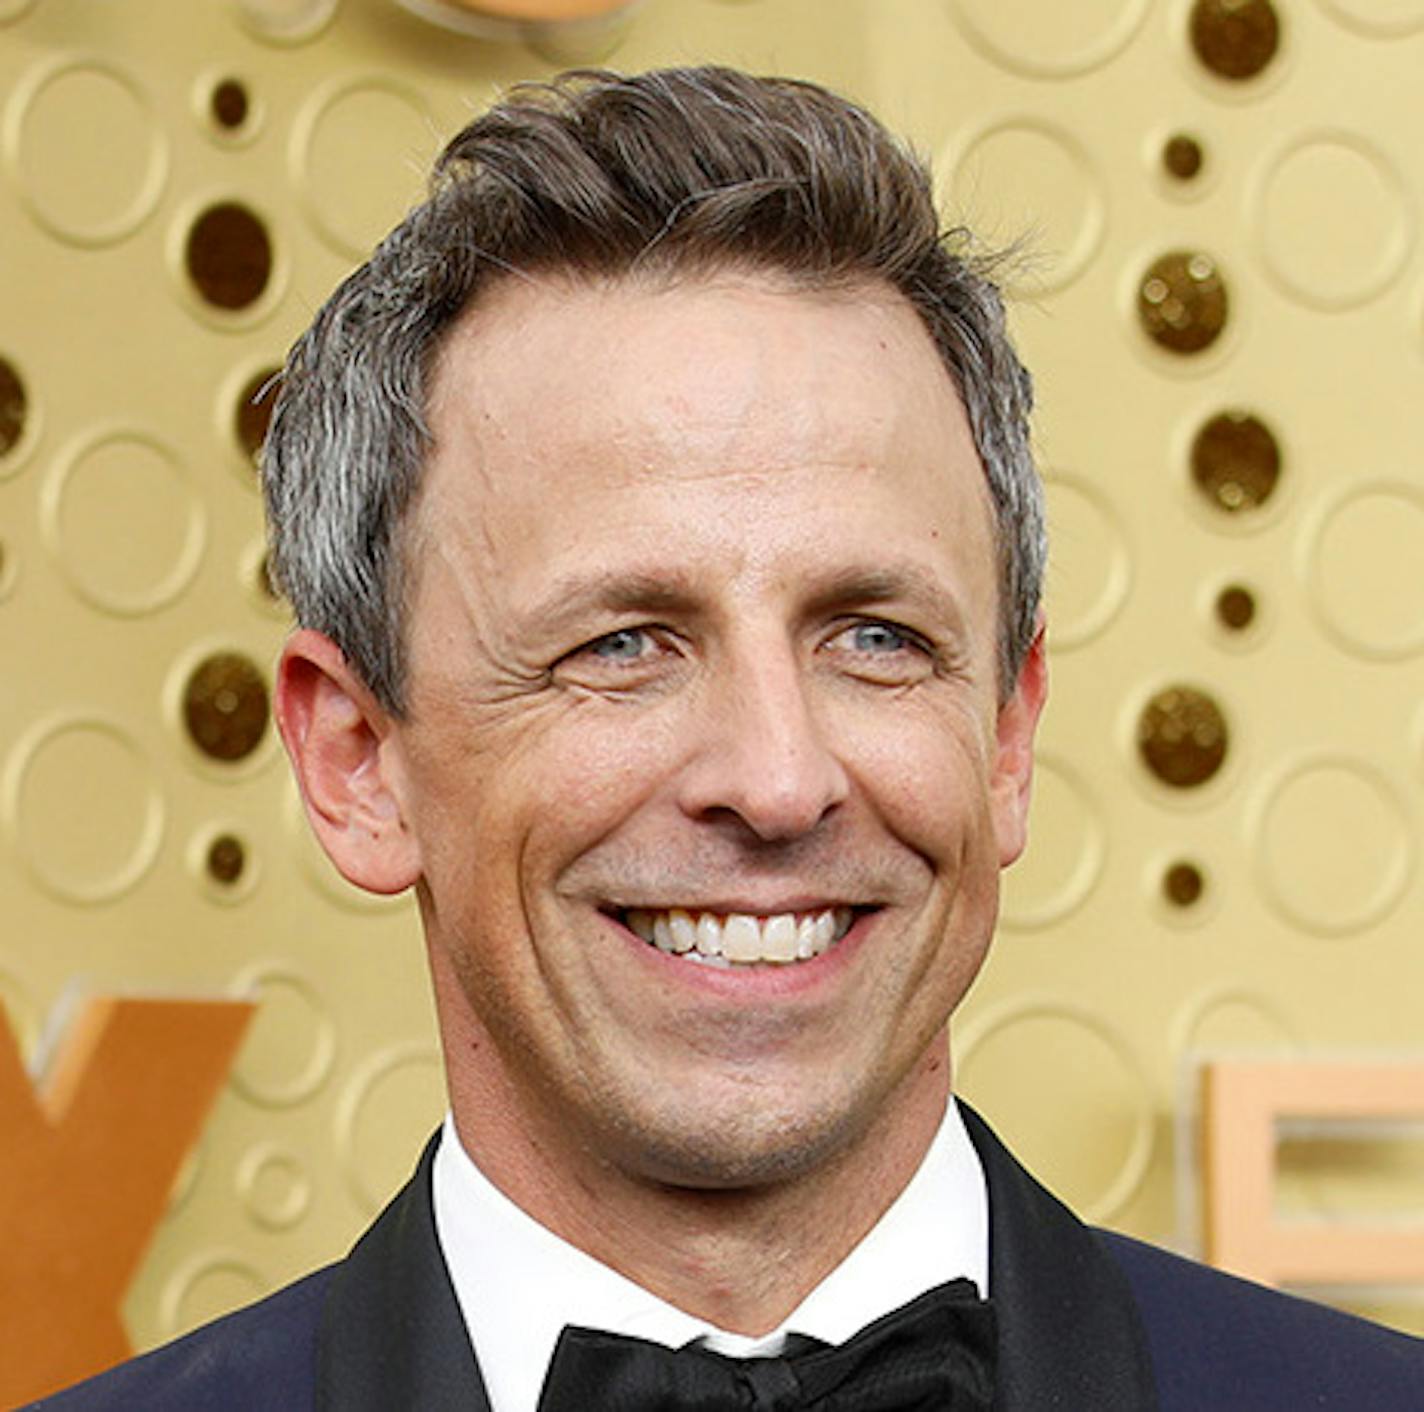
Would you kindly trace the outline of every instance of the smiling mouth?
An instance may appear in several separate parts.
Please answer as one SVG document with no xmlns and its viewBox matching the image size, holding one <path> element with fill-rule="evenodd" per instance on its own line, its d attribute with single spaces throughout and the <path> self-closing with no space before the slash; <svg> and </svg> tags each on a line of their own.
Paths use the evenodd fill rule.
<svg viewBox="0 0 1424 1412">
<path fill-rule="evenodd" d="M 813 959 L 830 949 L 847 933 L 855 920 L 856 910 L 846 905 L 809 912 L 787 912 L 760 916 L 740 913 L 723 914 L 706 911 L 626 909 L 617 914 L 625 926 L 646 942 L 664 953 L 702 964 L 723 967 L 764 963 L 787 964 Z"/>
</svg>

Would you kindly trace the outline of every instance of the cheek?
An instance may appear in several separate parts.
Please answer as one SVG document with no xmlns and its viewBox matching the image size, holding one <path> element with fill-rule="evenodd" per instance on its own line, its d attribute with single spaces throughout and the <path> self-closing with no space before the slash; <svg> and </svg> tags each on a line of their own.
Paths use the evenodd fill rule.
<svg viewBox="0 0 1424 1412">
<path fill-rule="evenodd" d="M 845 759 L 860 789 L 884 824 L 905 844 L 932 860 L 960 856 L 971 836 L 991 831 L 989 800 L 989 761 L 978 727 L 967 715 L 908 709 L 897 717 L 883 711 L 862 722 L 847 743 Z"/>
</svg>

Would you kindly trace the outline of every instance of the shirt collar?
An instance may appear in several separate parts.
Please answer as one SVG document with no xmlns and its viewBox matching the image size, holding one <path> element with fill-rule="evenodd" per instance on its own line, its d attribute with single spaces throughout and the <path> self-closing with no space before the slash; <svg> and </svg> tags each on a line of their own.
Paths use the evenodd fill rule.
<svg viewBox="0 0 1424 1412">
<path fill-rule="evenodd" d="M 712 1349 L 738 1357 L 777 1353 L 789 1332 L 811 1335 L 828 1343 L 842 1343 L 868 1324 L 951 1278 L 968 1277 L 988 1296 L 988 1201 L 983 1172 L 954 1100 L 914 1177 L 869 1233 L 773 1333 L 754 1339 L 720 1330 L 663 1301 L 565 1241 L 531 1218 L 488 1180 L 461 1146 L 451 1119 L 447 1116 L 433 1170 L 433 1204 L 439 1241 L 494 1412 L 534 1412 L 557 1337 L 566 1325 L 599 1328 L 677 1347 L 699 1337 Z"/>
</svg>

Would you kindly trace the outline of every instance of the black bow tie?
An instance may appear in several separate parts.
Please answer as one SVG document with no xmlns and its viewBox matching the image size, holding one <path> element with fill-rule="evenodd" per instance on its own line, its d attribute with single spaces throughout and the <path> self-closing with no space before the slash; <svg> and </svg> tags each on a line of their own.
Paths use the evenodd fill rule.
<svg viewBox="0 0 1424 1412">
<path fill-rule="evenodd" d="M 814 1339 L 791 1336 L 797 1350 L 778 1357 L 729 1358 L 693 1344 L 677 1350 L 643 1340 L 577 1327 L 562 1330 L 539 1403 L 539 1412 L 806 1412 L 989 1412 L 992 1403 L 996 1332 L 993 1308 L 968 1280 L 954 1280 L 865 1327 L 847 1343 L 832 1347 Z"/>
</svg>

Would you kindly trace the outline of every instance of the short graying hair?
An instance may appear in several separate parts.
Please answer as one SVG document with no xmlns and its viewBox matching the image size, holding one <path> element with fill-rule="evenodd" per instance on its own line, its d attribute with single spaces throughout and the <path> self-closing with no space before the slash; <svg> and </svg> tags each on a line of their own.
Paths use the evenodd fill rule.
<svg viewBox="0 0 1424 1412">
<path fill-rule="evenodd" d="M 326 633 L 387 710 L 405 711 L 406 520 L 431 442 L 425 407 L 440 342 L 458 316 L 491 284 L 518 274 L 561 273 L 591 279 L 632 276 L 672 279 L 724 271 L 775 272 L 811 290 L 888 283 L 919 312 L 963 400 L 995 509 L 999 564 L 999 675 L 1001 695 L 1010 693 L 1035 632 L 1045 553 L 1042 495 L 1030 448 L 1031 383 L 1008 338 L 1000 295 L 962 230 L 941 231 L 926 166 L 863 109 L 809 82 L 703 66 L 626 76 L 587 70 L 516 88 L 454 136 L 436 163 L 429 194 L 335 292 L 289 355 L 262 460 L 273 573 L 301 624 Z"/>
</svg>

